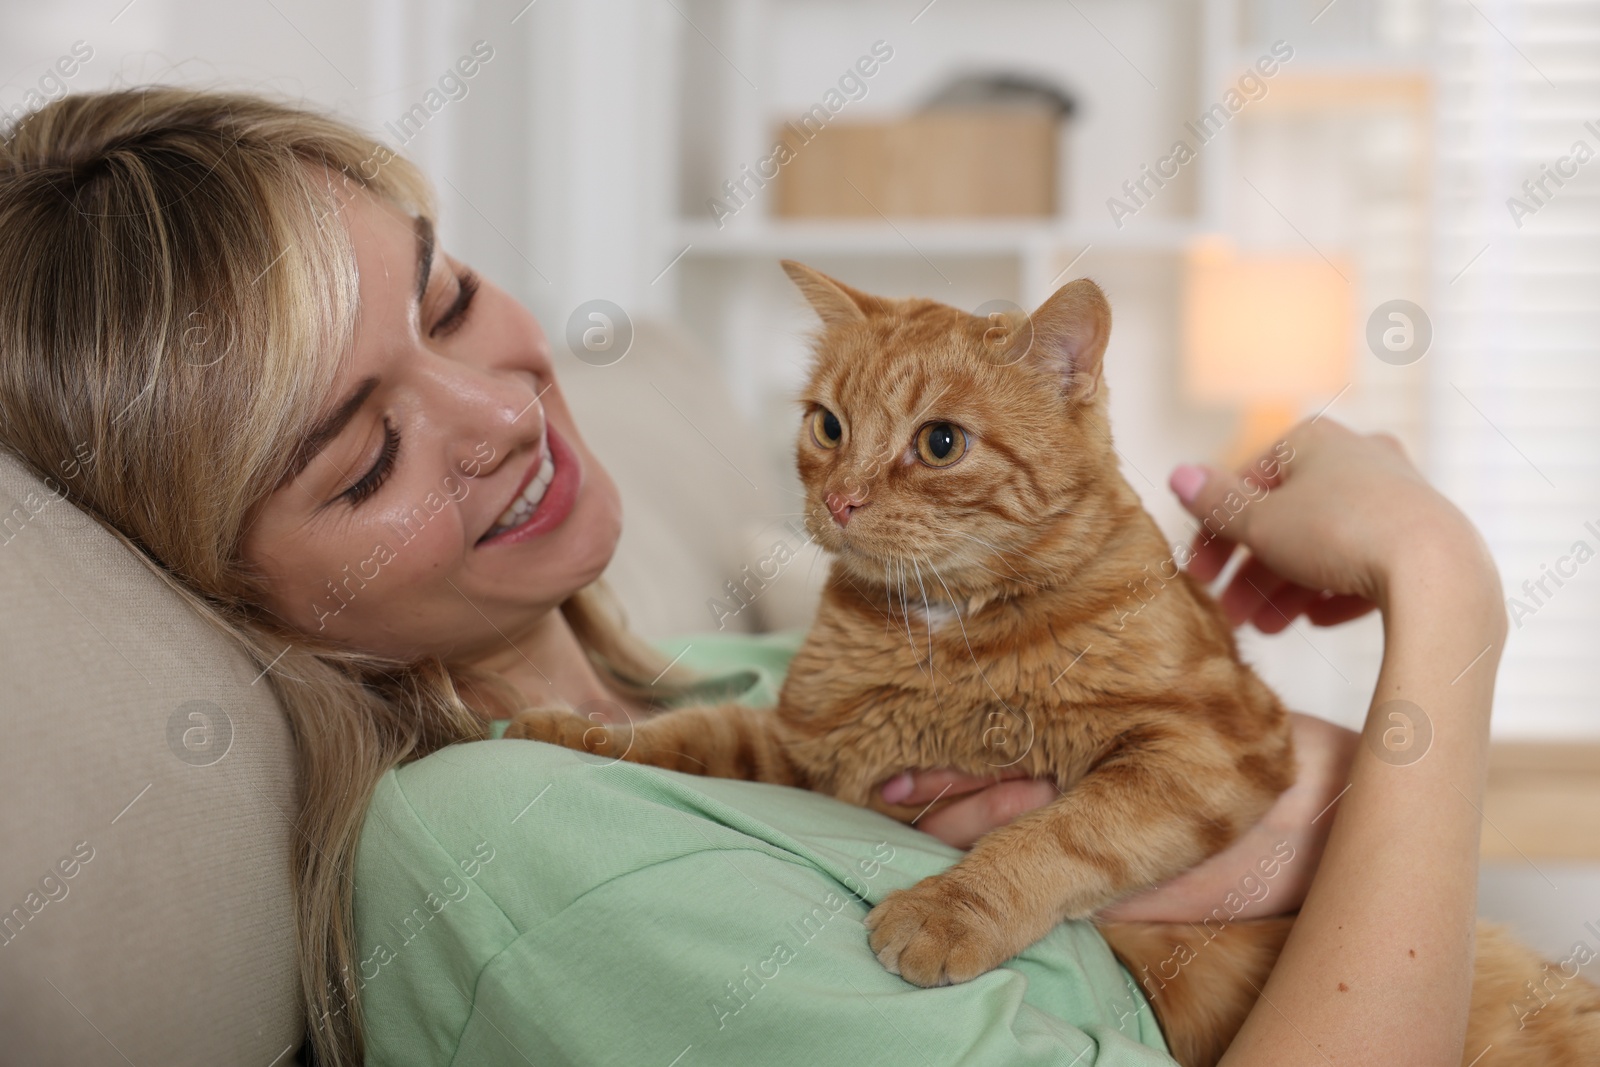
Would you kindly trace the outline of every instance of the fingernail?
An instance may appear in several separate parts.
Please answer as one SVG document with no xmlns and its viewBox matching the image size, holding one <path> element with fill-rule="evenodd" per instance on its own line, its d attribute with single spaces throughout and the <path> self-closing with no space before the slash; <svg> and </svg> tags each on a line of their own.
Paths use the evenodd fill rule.
<svg viewBox="0 0 1600 1067">
<path fill-rule="evenodd" d="M 1169 486 L 1185 505 L 1191 503 L 1208 480 L 1209 474 L 1203 467 L 1185 464 L 1175 468 L 1169 479 Z"/>
<path fill-rule="evenodd" d="M 913 786 L 913 778 L 909 772 L 904 772 L 889 780 L 882 788 L 881 795 L 886 803 L 894 804 L 899 803 L 910 796 Z"/>
</svg>

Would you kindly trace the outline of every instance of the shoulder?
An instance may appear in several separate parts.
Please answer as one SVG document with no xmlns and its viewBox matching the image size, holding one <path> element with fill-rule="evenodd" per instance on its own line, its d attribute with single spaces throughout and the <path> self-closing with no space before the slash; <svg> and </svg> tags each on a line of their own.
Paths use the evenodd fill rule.
<svg viewBox="0 0 1600 1067">
<path fill-rule="evenodd" d="M 958 853 L 897 822 L 818 794 L 757 783 L 702 778 L 609 760 L 529 741 L 501 740 L 455 745 L 385 775 L 368 808 L 355 873 L 357 965 L 371 1061 L 395 1064 L 571 1062 L 645 1062 L 661 1048 L 693 1046 L 701 1064 L 810 1064 L 883 1041 L 885 1012 L 950 1056 L 980 1047 L 980 1062 L 1060 1064 L 1081 1053 L 1085 1039 L 1075 1036 L 1062 1056 L 1062 1015 L 1088 1033 L 1106 1025 L 1095 989 L 1116 988 L 1121 971 L 1088 924 L 1066 924 L 1003 971 L 949 991 L 919 991 L 884 971 L 870 951 L 862 920 L 882 897 L 948 866 Z M 907 1044 L 888 1061 L 924 1067 L 932 1061 Z M 1122 1038 L 1113 1026 L 1095 1039 L 1135 1047 L 1150 1037 Z M 783 995 L 752 996 L 775 979 Z M 1102 1056 L 1101 1064 L 1155 1062 Z"/>
<path fill-rule="evenodd" d="M 380 782 L 370 802 L 357 857 L 358 904 L 398 906 L 401 895 L 427 889 L 416 872 L 470 877 L 506 918 L 509 933 L 548 921 L 596 886 L 652 866 L 706 852 L 755 852 L 784 863 L 811 863 L 810 847 L 797 839 L 798 820 L 808 817 L 822 826 L 879 817 L 818 795 L 776 786 L 702 778 L 598 757 L 532 741 L 496 740 L 455 745 L 389 772 Z"/>
<path fill-rule="evenodd" d="M 714 633 L 692 635 L 658 642 L 660 650 L 675 662 L 701 676 L 701 683 L 687 703 L 710 703 L 734 700 L 750 706 L 765 707 L 774 705 L 790 664 L 806 635 L 803 630 L 760 634 Z"/>
<path fill-rule="evenodd" d="M 660 893 L 663 874 L 686 866 L 671 861 L 710 856 L 717 850 L 758 849 L 782 857 L 782 851 L 697 810 L 692 793 L 670 773 L 632 765 L 604 765 L 592 756 L 530 741 L 497 740 L 454 745 L 385 774 L 371 797 L 361 833 L 353 880 L 356 943 L 352 968 L 368 1026 L 371 1059 L 394 1064 L 450 1063 L 473 1019 L 482 976 L 514 947 L 566 937 L 564 950 L 551 949 L 541 968 L 520 968 L 518 982 L 553 976 L 575 965 L 596 903 L 626 900 L 645 910 L 650 901 L 633 898 L 641 885 Z"/>
<path fill-rule="evenodd" d="M 501 740 L 455 745 L 390 772 L 381 779 L 367 808 L 354 871 L 356 943 L 352 965 L 376 1063 L 451 1063 L 490 988 L 553 997 L 594 954 L 595 932 L 610 925 L 638 936 L 640 916 L 673 911 L 683 922 L 662 933 L 662 950 L 686 963 L 699 938 L 687 935 L 694 923 L 724 923 L 728 905 L 711 891 L 738 869 L 741 883 L 762 886 L 761 900 L 791 900 L 800 887 L 828 881 L 807 848 L 765 816 L 797 802 L 800 811 L 837 807 L 841 819 L 875 818 L 827 798 L 774 786 L 710 780 L 595 757 L 531 741 Z M 771 924 L 774 916 L 755 908 L 749 921 Z M 596 1018 L 569 1004 L 568 1013 L 594 1024 Z"/>
<path fill-rule="evenodd" d="M 455 745 L 392 771 L 380 780 L 366 814 L 356 864 L 358 918 L 397 909 L 444 877 L 468 877 L 499 914 L 503 939 L 553 919 L 595 887 L 671 861 L 741 853 L 751 861 L 773 866 L 819 869 L 845 879 L 893 854 L 894 878 L 875 878 L 869 896 L 890 880 L 907 885 L 947 865 L 959 853 L 877 814 L 819 794 L 775 785 L 699 777 L 595 756 L 533 741 L 495 740 Z"/>
</svg>

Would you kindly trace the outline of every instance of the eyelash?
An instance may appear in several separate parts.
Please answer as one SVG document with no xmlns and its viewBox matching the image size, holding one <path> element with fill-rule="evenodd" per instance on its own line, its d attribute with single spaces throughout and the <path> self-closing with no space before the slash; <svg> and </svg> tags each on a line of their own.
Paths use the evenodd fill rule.
<svg viewBox="0 0 1600 1067">
<path fill-rule="evenodd" d="M 479 287 L 479 277 L 469 269 L 463 268 L 457 276 L 459 291 L 453 303 L 433 326 L 428 333 L 431 338 L 448 337 L 459 329 L 465 321 Z"/>
<path fill-rule="evenodd" d="M 384 423 L 384 444 L 380 455 L 370 470 L 340 495 L 349 501 L 352 506 L 360 504 L 379 490 L 393 469 L 400 445 L 400 434 L 385 416 Z"/>
</svg>

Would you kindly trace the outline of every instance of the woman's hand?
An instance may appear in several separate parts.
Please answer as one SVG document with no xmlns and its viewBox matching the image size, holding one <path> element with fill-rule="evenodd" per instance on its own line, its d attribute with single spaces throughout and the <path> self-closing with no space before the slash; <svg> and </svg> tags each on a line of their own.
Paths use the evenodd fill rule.
<svg viewBox="0 0 1600 1067">
<path fill-rule="evenodd" d="M 926 813 L 915 818 L 911 824 L 954 847 L 967 848 L 986 833 L 1056 799 L 1060 794 L 1051 781 L 1025 778 L 1018 772 L 1006 772 L 996 776 L 980 777 L 949 769 L 905 771 L 880 787 L 884 802 L 911 807 L 929 807 Z"/>
<path fill-rule="evenodd" d="M 1231 475 L 1195 466 L 1179 466 L 1170 479 L 1171 488 L 1203 526 L 1186 569 L 1197 579 L 1208 583 L 1220 574 L 1239 543 L 1251 552 L 1219 599 L 1236 625 L 1248 620 L 1265 632 L 1278 632 L 1303 613 L 1315 624 L 1332 626 L 1383 605 L 1396 574 L 1425 558 L 1465 563 L 1471 572 L 1493 573 L 1488 551 L 1466 517 L 1423 479 L 1394 438 L 1386 434 L 1360 435 L 1326 418 L 1300 424 L 1246 469 Z"/>
<path fill-rule="evenodd" d="M 1359 435 L 1330 420 L 1302 424 L 1250 466 L 1232 476 L 1189 465 L 1175 470 L 1170 486 L 1205 528 L 1196 536 L 1188 573 L 1205 583 L 1217 578 L 1241 542 L 1250 552 L 1218 599 L 1235 626 L 1249 622 L 1265 633 L 1280 632 L 1302 613 L 1315 625 L 1333 625 L 1366 614 L 1386 600 L 1389 586 L 1419 550 L 1460 559 L 1494 575 L 1485 547 L 1464 516 L 1422 479 L 1395 439 L 1387 435 Z M 1249 901 L 1239 918 L 1275 915 L 1299 909 L 1316 871 L 1334 818 L 1326 813 L 1346 788 L 1360 734 L 1312 717 L 1290 713 L 1298 764 L 1297 783 L 1281 795 L 1265 817 L 1231 846 L 1165 884 L 1111 905 L 1099 917 L 1116 921 L 1194 921 L 1202 918 L 1234 891 Z M 1293 849 L 1294 858 L 1262 891 L 1258 861 L 1274 856 L 1281 841 Z"/>
<path fill-rule="evenodd" d="M 1311 882 L 1333 821 L 1331 808 L 1345 786 L 1360 734 L 1308 715 L 1290 713 L 1299 772 L 1294 786 L 1282 794 L 1264 817 L 1227 848 L 1166 883 L 1122 900 L 1097 915 L 1108 921 L 1200 921 L 1223 903 L 1231 891 L 1249 902 L 1234 918 L 1251 918 L 1282 914 L 1298 909 Z M 913 825 L 955 847 L 968 848 L 982 835 L 1056 799 L 1060 794 L 1052 782 L 1015 776 L 977 777 L 949 769 L 903 772 L 882 788 L 884 801 L 914 807 L 931 806 Z M 1263 860 L 1275 873 L 1263 877 Z"/>
</svg>

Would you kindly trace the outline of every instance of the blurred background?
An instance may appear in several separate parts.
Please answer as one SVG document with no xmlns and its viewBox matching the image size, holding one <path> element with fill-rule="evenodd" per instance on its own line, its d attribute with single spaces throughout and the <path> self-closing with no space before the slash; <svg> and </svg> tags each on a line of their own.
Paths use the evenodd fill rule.
<svg viewBox="0 0 1600 1067">
<path fill-rule="evenodd" d="M 437 186 L 445 241 L 540 315 L 595 447 L 616 468 L 639 467 L 618 584 L 640 628 L 653 636 L 805 624 L 823 570 L 809 559 L 784 571 L 746 612 L 734 591 L 798 510 L 788 456 L 812 318 L 776 264 L 791 256 L 874 293 L 927 296 L 970 309 L 998 299 L 1031 308 L 1071 277 L 1092 276 L 1107 290 L 1116 316 L 1106 371 L 1123 470 L 1175 543 L 1193 528 L 1164 487 L 1176 462 L 1236 462 L 1298 418 L 1325 413 L 1359 429 L 1392 431 L 1485 533 L 1499 564 L 1514 622 L 1499 681 L 1495 733 L 1500 745 L 1487 816 L 1485 910 L 1511 912 L 1553 951 L 1568 949 L 1579 898 L 1600 922 L 1600 562 L 1600 332 L 1600 2 L 1537 0 L 373 0 L 115 0 L 29 4 L 0 3 L 0 107 L 14 114 L 67 92 L 158 81 L 265 91 L 342 113 L 421 165 Z M 1293 707 L 1353 726 L 1363 720 L 1379 660 L 1381 630 L 1374 619 L 1329 631 L 1298 624 L 1276 637 L 1245 636 L 1246 654 Z M 690 498 L 723 555 L 685 563 L 697 545 L 673 515 Z M 650 456 L 655 428 L 688 422 L 690 456 Z M 590 327 L 639 341 L 630 358 L 584 348 Z"/>
</svg>

